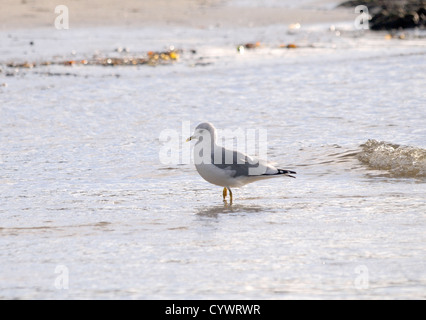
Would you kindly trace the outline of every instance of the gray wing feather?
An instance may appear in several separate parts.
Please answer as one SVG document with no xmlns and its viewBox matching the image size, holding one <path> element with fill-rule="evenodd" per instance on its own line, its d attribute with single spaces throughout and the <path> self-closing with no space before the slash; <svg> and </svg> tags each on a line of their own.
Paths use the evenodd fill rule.
<svg viewBox="0 0 426 320">
<path fill-rule="evenodd" d="M 232 171 L 230 173 L 231 177 L 249 176 L 249 168 L 259 168 L 260 162 L 240 152 L 226 149 L 222 147 L 217 147 L 212 154 L 212 163 L 217 167 L 221 169 L 226 169 Z"/>
</svg>

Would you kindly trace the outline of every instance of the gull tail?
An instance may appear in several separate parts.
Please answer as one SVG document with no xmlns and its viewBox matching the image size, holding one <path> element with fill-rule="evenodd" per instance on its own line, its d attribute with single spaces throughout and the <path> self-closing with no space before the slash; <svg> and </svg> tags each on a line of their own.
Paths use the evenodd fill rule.
<svg viewBox="0 0 426 320">
<path fill-rule="evenodd" d="M 279 171 L 273 175 L 283 175 L 293 178 L 297 178 L 291 174 L 296 174 L 296 172 L 294 171 L 280 169 L 276 169 Z"/>
</svg>

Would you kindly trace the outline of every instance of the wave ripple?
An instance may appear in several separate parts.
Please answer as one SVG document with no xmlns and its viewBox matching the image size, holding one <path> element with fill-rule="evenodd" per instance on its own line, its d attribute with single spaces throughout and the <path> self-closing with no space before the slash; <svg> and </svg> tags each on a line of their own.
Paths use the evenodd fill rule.
<svg viewBox="0 0 426 320">
<path fill-rule="evenodd" d="M 372 169 L 383 170 L 387 170 L 392 176 L 399 177 L 426 177 L 426 150 L 418 147 L 407 146 L 369 139 L 367 142 L 361 145 L 362 151 L 357 156 L 358 160 L 367 165 Z"/>
</svg>

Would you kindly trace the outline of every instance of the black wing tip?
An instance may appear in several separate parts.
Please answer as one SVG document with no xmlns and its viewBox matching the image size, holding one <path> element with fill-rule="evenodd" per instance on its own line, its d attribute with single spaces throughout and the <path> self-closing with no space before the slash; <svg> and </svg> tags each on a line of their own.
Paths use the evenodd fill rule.
<svg viewBox="0 0 426 320">
<path fill-rule="evenodd" d="M 287 176 L 293 178 L 297 178 L 291 174 L 298 174 L 294 171 L 288 170 L 278 169 L 278 171 L 277 175 L 279 175 L 283 174 Z"/>
<path fill-rule="evenodd" d="M 294 171 L 281 169 L 277 169 L 278 171 L 277 173 L 273 174 L 264 174 L 262 175 L 269 176 L 279 175 L 283 175 L 293 178 L 297 178 L 294 176 L 290 174 L 298 174 Z"/>
<path fill-rule="evenodd" d="M 278 173 L 276 174 L 288 174 L 286 175 L 293 174 L 298 174 L 294 171 L 288 170 L 278 169 Z"/>
</svg>

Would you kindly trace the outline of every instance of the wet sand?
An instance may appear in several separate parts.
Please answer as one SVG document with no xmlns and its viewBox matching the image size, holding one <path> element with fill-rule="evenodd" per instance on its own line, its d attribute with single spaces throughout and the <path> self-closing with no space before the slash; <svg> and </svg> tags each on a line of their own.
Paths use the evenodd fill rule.
<svg viewBox="0 0 426 320">
<path fill-rule="evenodd" d="M 234 5 L 232 1 L 216 0 L 176 0 L 172 1 L 162 0 L 125 0 L 121 1 L 107 0 L 97 0 L 81 1 L 61 1 L 60 4 L 65 5 L 69 8 L 69 20 L 70 28 L 109 26 L 113 25 L 135 27 L 166 25 L 175 26 L 185 26 L 199 28 L 240 26 L 244 27 L 248 26 L 252 27 L 297 22 L 306 24 L 313 23 L 348 21 L 352 20 L 354 14 L 348 9 L 340 9 L 326 10 L 325 7 L 330 8 L 338 1 L 322 0 L 312 1 L 312 5 L 300 8 L 274 7 L 256 7 L 241 3 Z M 53 26 L 57 15 L 54 11 L 59 1 L 49 0 L 2 0 L 2 10 L 0 10 L 0 30 L 36 28 Z"/>
</svg>

